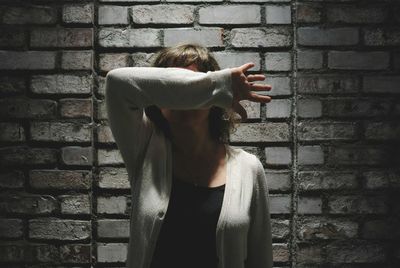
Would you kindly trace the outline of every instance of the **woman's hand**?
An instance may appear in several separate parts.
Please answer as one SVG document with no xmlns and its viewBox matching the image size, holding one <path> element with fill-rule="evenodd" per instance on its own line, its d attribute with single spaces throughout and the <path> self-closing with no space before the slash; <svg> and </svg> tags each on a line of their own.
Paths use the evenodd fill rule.
<svg viewBox="0 0 400 268">
<path fill-rule="evenodd" d="M 251 91 L 263 91 L 272 89 L 270 85 L 262 84 L 255 84 L 251 82 L 265 80 L 265 76 L 261 74 L 247 75 L 246 77 L 245 73 L 248 69 L 253 68 L 255 64 L 250 62 L 243 65 L 239 67 L 231 68 L 232 80 L 233 102 L 232 106 L 233 110 L 241 116 L 242 121 L 247 119 L 247 113 L 245 109 L 239 102 L 241 100 L 247 100 L 255 102 L 269 102 L 272 98 L 269 96 L 257 94 Z"/>
</svg>

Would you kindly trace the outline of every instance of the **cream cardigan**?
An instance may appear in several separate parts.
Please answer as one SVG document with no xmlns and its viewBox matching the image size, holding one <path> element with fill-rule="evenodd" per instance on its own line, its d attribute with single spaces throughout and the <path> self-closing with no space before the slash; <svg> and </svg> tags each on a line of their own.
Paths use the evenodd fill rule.
<svg viewBox="0 0 400 268">
<path fill-rule="evenodd" d="M 192 109 L 215 106 L 227 108 L 232 106 L 231 69 L 226 69 L 204 73 L 176 67 L 161 68 L 157 67 L 125 67 L 112 70 L 106 75 L 106 105 L 110 127 L 126 167 L 130 181 L 132 198 L 129 245 L 128 243 L 127 268 L 148 268 L 150 264 L 159 232 L 167 210 L 171 188 L 172 162 L 171 144 L 161 130 L 157 129 L 144 113 L 144 107 L 151 105 L 174 109 Z M 269 205 L 269 195 L 263 166 L 257 157 L 240 149 L 228 146 L 227 158 L 227 174 L 224 197 L 216 231 L 217 253 L 219 260 L 219 268 L 272 268 L 272 244 Z"/>
</svg>

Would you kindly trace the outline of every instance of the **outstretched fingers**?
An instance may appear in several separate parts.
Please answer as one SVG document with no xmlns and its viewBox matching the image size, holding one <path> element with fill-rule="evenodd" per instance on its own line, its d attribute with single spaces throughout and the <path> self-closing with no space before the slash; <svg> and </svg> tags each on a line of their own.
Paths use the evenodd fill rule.
<svg viewBox="0 0 400 268">
<path fill-rule="evenodd" d="M 248 100 L 255 102 L 263 102 L 261 103 L 269 102 L 271 101 L 271 97 L 266 95 L 257 94 L 253 92 L 250 92 L 249 97 L 248 95 Z"/>
</svg>

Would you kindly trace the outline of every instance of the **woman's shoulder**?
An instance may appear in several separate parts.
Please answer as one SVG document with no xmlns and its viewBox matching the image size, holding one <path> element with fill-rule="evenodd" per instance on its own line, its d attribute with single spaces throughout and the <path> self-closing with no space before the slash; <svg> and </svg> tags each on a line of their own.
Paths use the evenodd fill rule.
<svg viewBox="0 0 400 268">
<path fill-rule="evenodd" d="M 229 146 L 229 149 L 230 155 L 234 157 L 238 165 L 242 165 L 252 169 L 257 172 L 261 170 L 264 171 L 263 165 L 262 164 L 258 157 L 254 154 L 247 151 L 239 147 L 235 147 Z"/>
</svg>

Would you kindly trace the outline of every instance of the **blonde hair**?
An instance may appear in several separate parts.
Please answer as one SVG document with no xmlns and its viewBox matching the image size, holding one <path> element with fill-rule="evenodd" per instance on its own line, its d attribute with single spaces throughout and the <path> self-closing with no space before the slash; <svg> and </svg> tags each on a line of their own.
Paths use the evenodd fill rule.
<svg viewBox="0 0 400 268">
<path fill-rule="evenodd" d="M 186 67 L 194 63 L 200 72 L 216 71 L 221 69 L 218 62 L 207 48 L 195 43 L 184 43 L 171 47 L 163 48 L 154 55 L 153 54 L 154 59 L 151 64 L 152 67 Z M 235 129 L 236 118 L 235 120 L 233 109 L 225 109 L 221 107 L 213 106 L 210 109 L 209 118 L 209 125 L 210 135 L 214 140 L 228 145 L 230 133 Z M 168 121 L 166 120 L 157 106 L 153 105 L 145 108 L 145 113 L 156 126 L 163 131 L 166 136 L 171 139 L 171 134 Z"/>
</svg>

